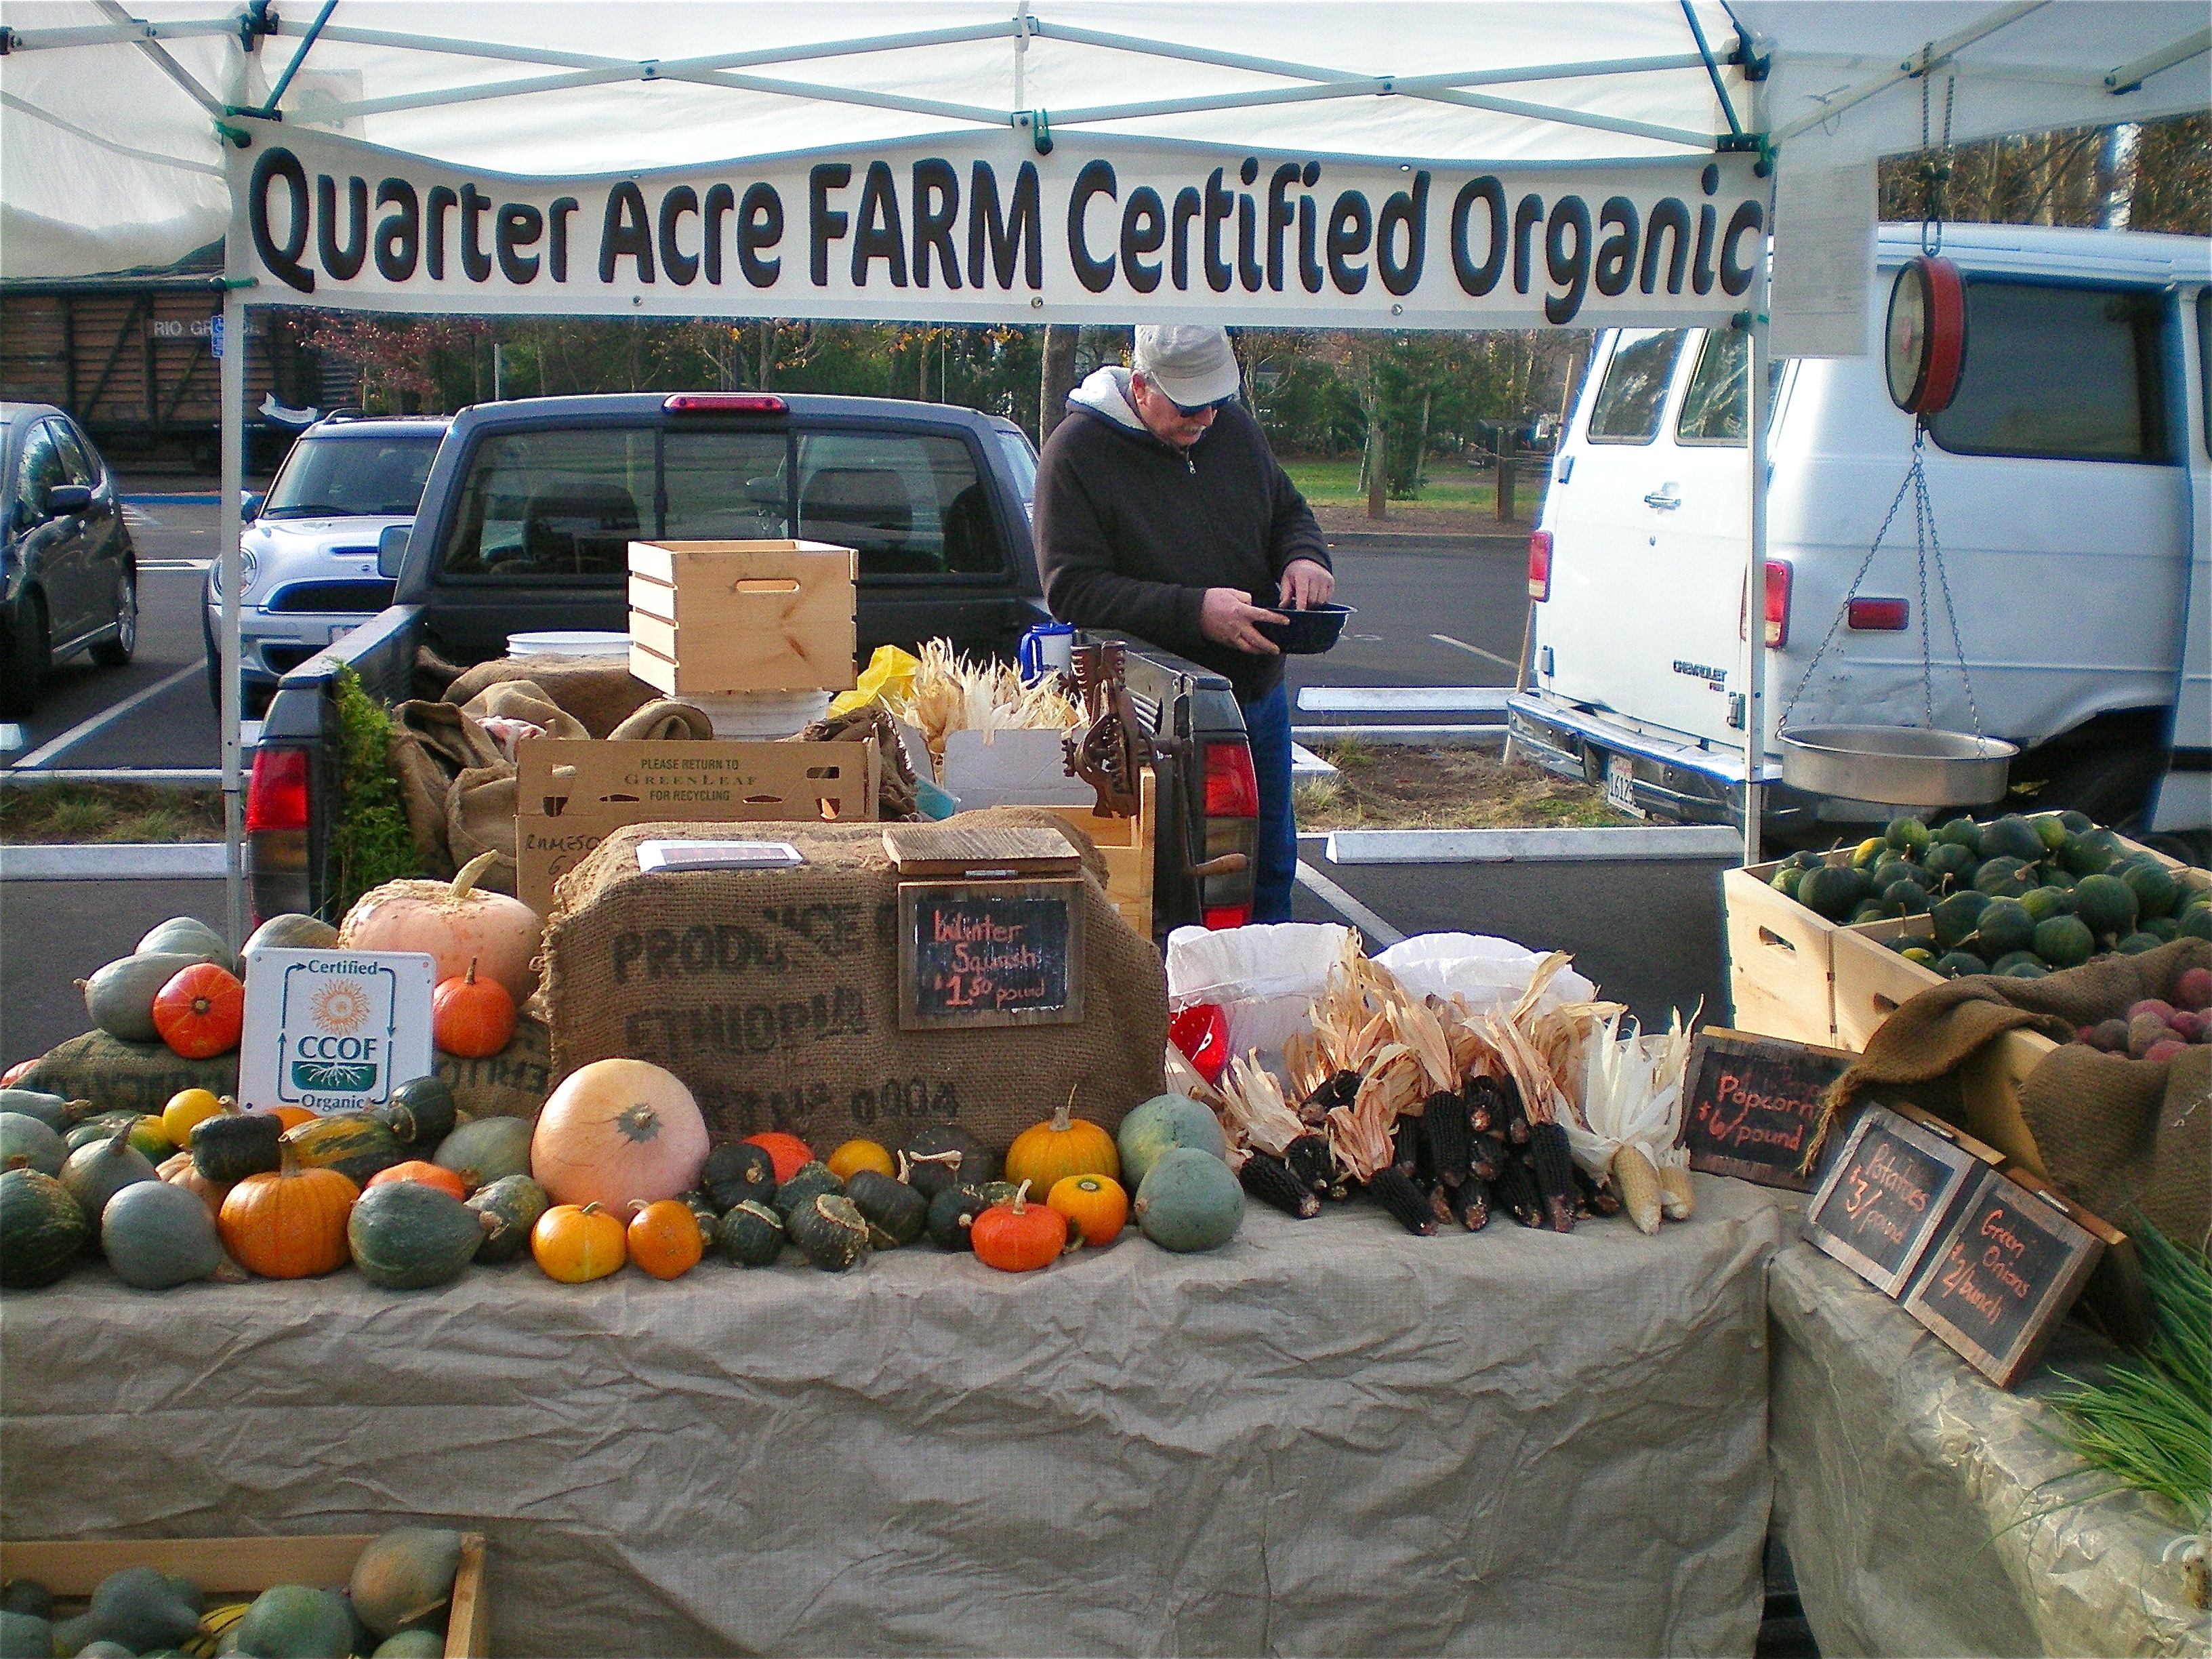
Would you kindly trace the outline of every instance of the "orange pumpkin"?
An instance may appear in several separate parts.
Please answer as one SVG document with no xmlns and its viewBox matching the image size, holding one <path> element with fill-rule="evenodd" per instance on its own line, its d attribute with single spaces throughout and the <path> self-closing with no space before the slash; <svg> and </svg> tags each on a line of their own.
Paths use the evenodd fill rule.
<svg viewBox="0 0 2212 1659">
<path fill-rule="evenodd" d="M 512 993 L 495 980 L 477 978 L 477 962 L 472 957 L 465 975 L 445 979 L 434 989 L 432 1024 L 433 1042 L 441 1051 L 463 1058 L 484 1058 L 501 1053 L 512 1037 L 518 1018 Z"/>
<path fill-rule="evenodd" d="M 531 1244 L 533 1258 L 543 1271 L 557 1281 L 572 1284 L 586 1282 L 612 1274 L 623 1267 L 626 1259 L 625 1227 L 620 1218 L 595 1202 L 583 1206 L 559 1205 L 546 1209 L 532 1229 Z"/>
<path fill-rule="evenodd" d="M 786 1133 L 771 1131 L 744 1137 L 745 1143 L 759 1146 L 769 1152 L 774 1165 L 775 1178 L 779 1184 L 788 1180 L 799 1168 L 814 1158 L 813 1152 L 803 1139 Z"/>
<path fill-rule="evenodd" d="M 469 1196 L 472 1183 L 461 1173 L 419 1158 L 392 1165 L 369 1176 L 363 1190 L 398 1182 L 412 1182 L 433 1187 L 464 1201 Z"/>
<path fill-rule="evenodd" d="M 1068 1228 L 1066 1218 L 1048 1206 L 1028 1203 L 1029 1182 L 1023 1182 L 1012 1201 L 990 1206 L 975 1219 L 969 1229 L 970 1243 L 976 1255 L 992 1267 L 1008 1272 L 1030 1271 L 1050 1265 L 1066 1249 Z"/>
<path fill-rule="evenodd" d="M 243 1022 L 244 987 L 235 976 L 212 963 L 197 963 L 182 969 L 163 986 L 153 1002 L 153 1022 L 164 1043 L 183 1058 L 198 1060 L 227 1053 L 238 1047 Z"/>
<path fill-rule="evenodd" d="M 260 1276 L 286 1279 L 329 1273 L 349 1261 L 347 1222 L 359 1190 L 352 1181 L 335 1170 L 301 1167 L 289 1143 L 283 1147 L 283 1167 L 277 1172 L 253 1175 L 237 1183 L 222 1201 L 217 1224 L 225 1248 L 235 1261 Z"/>
<path fill-rule="evenodd" d="M 1121 1166 L 1115 1138 L 1096 1123 L 1071 1117 L 1073 1093 L 1072 1090 L 1067 1102 L 1055 1110 L 1051 1119 L 1025 1130 L 1015 1139 L 1006 1155 L 1004 1179 L 1012 1182 L 1030 1182 L 1040 1193 L 1048 1194 L 1060 1180 L 1073 1175 L 1101 1175 L 1118 1179 Z"/>
<path fill-rule="evenodd" d="M 879 1144 L 863 1139 L 854 1139 L 842 1144 L 832 1152 L 826 1161 L 827 1166 L 841 1181 L 849 1181 L 854 1175 L 863 1170 L 871 1170 L 896 1178 L 896 1169 L 890 1152 Z"/>
<path fill-rule="evenodd" d="M 1113 1242 L 1126 1224 L 1129 1208 L 1127 1195 L 1116 1180 L 1106 1175 L 1067 1176 L 1054 1184 L 1047 1197 L 1048 1206 L 1065 1218 L 1071 1228 L 1088 1247 L 1101 1248 Z"/>
<path fill-rule="evenodd" d="M 284 1131 L 288 1132 L 303 1124 L 316 1121 L 319 1115 L 309 1109 L 297 1106 L 279 1106 L 272 1109 L 272 1115 L 277 1118 Z"/>
<path fill-rule="evenodd" d="M 219 1217 L 222 1202 L 232 1188 L 233 1183 L 214 1181 L 201 1174 L 190 1152 L 179 1152 L 157 1166 L 156 1175 L 163 1182 L 181 1187 L 200 1197 L 212 1216 Z"/>
<path fill-rule="evenodd" d="M 629 1258 L 649 1275 L 665 1280 L 678 1278 L 698 1264 L 704 1252 L 704 1240 L 697 1218 L 688 1204 L 673 1197 L 648 1203 L 639 1200 L 631 1203 L 631 1218 L 626 1231 L 626 1247 Z"/>
</svg>

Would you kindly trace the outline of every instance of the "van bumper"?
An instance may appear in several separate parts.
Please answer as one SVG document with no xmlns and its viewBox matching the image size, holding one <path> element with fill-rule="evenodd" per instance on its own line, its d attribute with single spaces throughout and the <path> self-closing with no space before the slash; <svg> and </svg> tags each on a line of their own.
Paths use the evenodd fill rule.
<svg viewBox="0 0 2212 1659">
<path fill-rule="evenodd" d="M 1744 793 L 1743 763 L 1740 755 L 1713 751 L 1612 723 L 1591 712 L 1528 694 L 1507 700 L 1508 731 L 1516 752 L 1558 775 L 1602 790 L 1607 787 L 1608 762 L 1619 756 L 1632 771 L 1627 786 L 1636 809 L 1645 815 L 1674 823 L 1723 825 L 1741 823 Z M 1778 763 L 1769 761 L 1759 769 L 1762 827 L 1772 831 L 1809 827 L 1820 819 L 1820 798 L 1782 786 Z"/>
</svg>

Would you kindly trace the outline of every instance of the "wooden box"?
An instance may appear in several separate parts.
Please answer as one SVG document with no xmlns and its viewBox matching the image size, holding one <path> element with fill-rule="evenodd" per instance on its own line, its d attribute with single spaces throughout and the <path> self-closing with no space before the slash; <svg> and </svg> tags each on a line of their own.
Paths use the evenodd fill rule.
<svg viewBox="0 0 2212 1659">
<path fill-rule="evenodd" d="M 191 1578 L 204 1592 L 209 1607 L 252 1598 L 282 1583 L 332 1589 L 344 1585 L 374 1534 L 80 1541 L 0 1541 L 0 1581 L 31 1577 L 48 1586 L 61 1609 L 74 1614 L 103 1578 L 128 1566 L 148 1566 Z M 485 1580 L 485 1540 L 480 1534 L 462 1534 L 462 1554 L 449 1609 L 444 1653 L 447 1659 L 483 1659 L 489 1655 L 489 1610 Z"/>
<path fill-rule="evenodd" d="M 632 673 L 671 696 L 715 696 L 751 692 L 850 689 L 855 682 L 857 555 L 850 549 L 801 541 L 631 542 L 629 589 Z"/>
<path fill-rule="evenodd" d="M 1933 950 L 1933 924 L 1925 915 L 1838 927 L 1831 936 L 1834 1015 L 1838 1047 L 1863 1051 L 1873 1033 L 1899 1005 L 1923 989 L 1944 981 L 1933 969 L 1906 959 L 1891 946 L 1899 939 L 1921 939 Z"/>
<path fill-rule="evenodd" d="M 1047 808 L 1093 842 L 1104 858 L 1108 870 L 1107 895 L 1124 920 L 1143 938 L 1152 938 L 1152 903 L 1157 836 L 1155 774 L 1148 766 L 1139 775 L 1140 812 L 1133 818 L 1099 817 L 1085 807 L 1054 805 Z"/>
<path fill-rule="evenodd" d="M 1838 1043 L 1833 1008 L 1832 939 L 1838 927 L 1769 885 L 1780 862 L 1723 871 L 1722 883 L 1732 1029 L 1825 1047 L 1850 1046 Z M 1849 862 L 1850 848 L 1827 854 L 1830 864 Z"/>
</svg>

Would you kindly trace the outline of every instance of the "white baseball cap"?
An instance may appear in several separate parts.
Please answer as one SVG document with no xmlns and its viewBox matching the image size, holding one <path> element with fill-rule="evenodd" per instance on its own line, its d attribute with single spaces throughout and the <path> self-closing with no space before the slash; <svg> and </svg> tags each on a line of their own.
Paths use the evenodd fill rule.
<svg viewBox="0 0 2212 1659">
<path fill-rule="evenodd" d="M 1242 377 L 1231 346 L 1222 327 L 1206 325 L 1139 325 L 1135 330 L 1133 368 L 1143 374 L 1170 400 L 1186 408 L 1213 404 L 1238 393 Z"/>
</svg>

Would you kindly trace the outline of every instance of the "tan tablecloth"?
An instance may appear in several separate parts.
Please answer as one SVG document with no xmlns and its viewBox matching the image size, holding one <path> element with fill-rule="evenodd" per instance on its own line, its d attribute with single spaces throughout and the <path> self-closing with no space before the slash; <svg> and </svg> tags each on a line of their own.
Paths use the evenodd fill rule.
<svg viewBox="0 0 2212 1659">
<path fill-rule="evenodd" d="M 1831 1260 L 1801 1243 L 1778 1255 L 1769 1274 L 1775 1348 L 1772 1406 L 1777 1519 L 1795 1566 L 1804 1610 L 1825 1659 L 1864 1655 L 2205 1655 L 2207 1614 L 2184 1603 L 2181 1566 L 2160 1559 L 2183 1528 L 2154 1501 L 2132 1492 L 2085 1500 L 2106 1485 L 2051 1439 L 2059 1420 L 2044 1399 L 2069 1387 L 2053 1370 L 2086 1378 L 2116 1352 L 2079 1325 L 2062 1327 L 2048 1364 L 2010 1394 L 1996 1389 L 1906 1313 Z"/>
<path fill-rule="evenodd" d="M 1757 1630 L 1768 1498 L 1765 1263 L 1781 1234 L 1777 1209 L 1757 1188 L 1700 1177 L 1698 1218 L 1646 1240 L 1614 1219 L 1560 1237 L 1497 1223 L 1483 1234 L 1415 1239 L 1366 1205 L 1300 1224 L 1256 1207 L 1231 1248 L 1178 1258 L 1138 1240 L 1014 1277 L 920 1245 L 833 1277 L 797 1261 L 749 1273 L 715 1261 L 667 1285 L 629 1272 L 591 1287 L 556 1287 L 528 1265 L 472 1272 L 440 1291 L 382 1293 L 349 1272 L 316 1281 L 136 1293 L 94 1267 L 0 1310 L 0 1526 L 9 1538 L 362 1531 L 418 1516 L 488 1533 L 494 1643 L 500 1654 L 893 1653 L 1746 1654 Z"/>
</svg>

